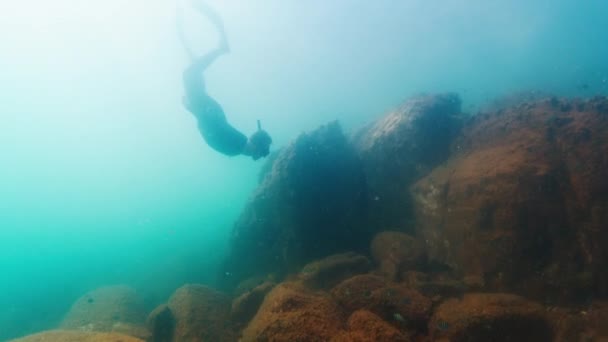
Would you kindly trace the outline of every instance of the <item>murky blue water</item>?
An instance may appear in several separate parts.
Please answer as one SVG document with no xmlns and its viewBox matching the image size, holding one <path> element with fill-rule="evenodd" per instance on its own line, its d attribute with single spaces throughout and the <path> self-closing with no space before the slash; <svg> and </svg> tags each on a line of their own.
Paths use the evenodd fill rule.
<svg viewBox="0 0 608 342">
<path fill-rule="evenodd" d="M 199 135 L 194 118 L 181 106 L 181 72 L 188 62 L 176 38 L 174 1 L 112 0 L 96 3 L 76 1 L 7 0 L 0 3 L 0 239 L 0 340 L 53 327 L 80 294 L 102 285 L 124 283 L 140 289 L 150 304 L 161 301 L 183 282 L 213 283 L 228 242 L 231 226 L 257 182 L 257 173 L 262 164 L 245 158 L 227 158 L 209 149 Z M 608 94 L 608 2 L 600 0 L 480 1 L 375 1 L 351 0 L 324 1 L 268 0 L 252 2 L 209 0 L 223 16 L 233 52 L 216 63 L 206 75 L 208 90 L 223 106 L 231 123 L 248 134 L 255 129 L 255 119 L 261 119 L 279 148 L 301 132 L 338 118 L 348 130 L 370 120 L 416 92 L 457 91 L 463 99 L 466 111 L 507 92 L 533 89 L 570 97 Z M 205 20 L 190 15 L 187 22 L 201 53 L 215 45 L 215 33 Z"/>
</svg>

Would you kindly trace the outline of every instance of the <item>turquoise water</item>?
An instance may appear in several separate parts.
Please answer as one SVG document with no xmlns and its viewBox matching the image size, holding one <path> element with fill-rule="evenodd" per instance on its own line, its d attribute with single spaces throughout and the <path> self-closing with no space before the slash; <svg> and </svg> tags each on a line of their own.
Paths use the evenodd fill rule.
<svg viewBox="0 0 608 342">
<path fill-rule="evenodd" d="M 213 284 L 219 264 L 225 254 L 231 227 L 255 185 L 262 162 L 225 157 L 210 150 L 198 134 L 194 118 L 181 107 L 181 73 L 187 61 L 175 35 L 174 1 L 106 1 L 89 5 L 77 0 L 41 1 L 27 0 L 0 3 L 0 200 L 0 340 L 55 326 L 74 300 L 88 290 L 107 284 L 127 283 L 141 290 L 151 304 L 159 302 L 186 281 Z M 570 97 L 608 94 L 608 3 L 601 0 L 573 1 L 373 1 L 320 1 L 270 0 L 251 2 L 208 1 L 223 15 L 233 52 L 216 63 L 206 75 L 208 91 L 223 105 L 231 123 L 249 135 L 259 117 L 274 139 L 276 150 L 301 133 L 338 118 L 347 129 L 353 129 L 418 92 L 457 91 L 471 112 L 479 104 L 508 92 L 533 89 Z M 201 19 L 190 15 L 188 25 L 201 52 L 213 47 L 216 37 L 211 27 Z"/>
</svg>

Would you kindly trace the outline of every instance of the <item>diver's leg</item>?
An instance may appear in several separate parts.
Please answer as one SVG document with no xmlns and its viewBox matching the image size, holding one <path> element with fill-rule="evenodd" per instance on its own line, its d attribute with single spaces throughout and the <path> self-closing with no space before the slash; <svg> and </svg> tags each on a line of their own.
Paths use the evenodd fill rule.
<svg viewBox="0 0 608 342">
<path fill-rule="evenodd" d="M 203 56 L 200 57 L 194 60 L 186 69 L 183 74 L 183 79 L 184 85 L 188 93 L 193 94 L 201 94 L 205 92 L 205 86 L 203 78 L 203 74 L 206 69 L 220 56 L 226 53 L 225 51 L 220 49 L 216 49 Z"/>
<path fill-rule="evenodd" d="M 202 15 L 206 16 L 209 20 L 216 28 L 220 36 L 219 39 L 220 39 L 218 49 L 223 50 L 226 52 L 230 52 L 228 41 L 223 22 L 220 16 L 214 9 L 207 5 L 204 1 L 200 0 L 192 0 L 193 7 L 199 11 Z"/>
<path fill-rule="evenodd" d="M 176 15 L 176 21 L 178 36 L 181 43 L 189 58 L 193 60 L 196 58 L 193 50 L 188 43 L 185 32 L 184 26 L 184 22 L 183 9 L 178 5 Z"/>
</svg>

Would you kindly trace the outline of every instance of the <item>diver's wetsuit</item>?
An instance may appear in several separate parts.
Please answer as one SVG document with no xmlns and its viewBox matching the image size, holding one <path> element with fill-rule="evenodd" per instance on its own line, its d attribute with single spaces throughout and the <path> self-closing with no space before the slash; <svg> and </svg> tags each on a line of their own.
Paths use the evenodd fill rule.
<svg viewBox="0 0 608 342">
<path fill-rule="evenodd" d="M 206 91 L 202 73 L 217 57 L 226 52 L 220 49 L 217 49 L 204 56 L 197 59 L 184 71 L 183 79 L 185 91 L 185 104 L 187 108 L 198 119 L 198 127 L 201 134 L 210 147 L 223 154 L 230 156 L 235 156 L 241 154 L 245 148 L 248 140 L 246 136 L 228 123 L 223 110 L 219 103 L 209 96 Z"/>
</svg>

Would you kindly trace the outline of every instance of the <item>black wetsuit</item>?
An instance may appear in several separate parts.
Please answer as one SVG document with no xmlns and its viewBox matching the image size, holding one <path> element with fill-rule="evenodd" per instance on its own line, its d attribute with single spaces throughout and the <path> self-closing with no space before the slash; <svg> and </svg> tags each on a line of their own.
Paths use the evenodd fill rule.
<svg viewBox="0 0 608 342">
<path fill-rule="evenodd" d="M 228 123 L 223 110 L 219 103 L 209 96 L 206 91 L 202 73 L 206 68 L 220 53 L 215 51 L 196 60 L 184 73 L 184 80 L 186 107 L 197 118 L 199 130 L 201 134 L 210 147 L 223 154 L 230 156 L 235 156 L 241 154 L 244 150 L 248 140 L 246 136 Z"/>
</svg>

